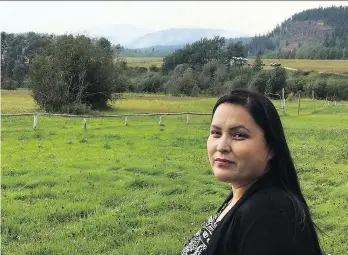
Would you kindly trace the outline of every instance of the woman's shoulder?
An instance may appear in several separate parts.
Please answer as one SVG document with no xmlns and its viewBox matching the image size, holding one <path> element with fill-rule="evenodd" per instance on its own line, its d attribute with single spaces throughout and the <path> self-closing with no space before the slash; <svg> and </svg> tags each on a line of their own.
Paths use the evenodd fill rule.
<svg viewBox="0 0 348 255">
<path fill-rule="evenodd" d="M 266 188 L 258 191 L 253 194 L 249 197 L 244 202 L 240 207 L 238 211 L 245 216 L 251 216 L 256 215 L 260 218 L 264 214 L 276 216 L 284 216 L 293 217 L 295 212 L 293 202 L 288 194 L 284 190 L 279 187 L 269 187 L 271 188 Z"/>
<path fill-rule="evenodd" d="M 238 211 L 238 238 L 239 248 L 242 254 L 306 254 L 320 254 L 314 234 L 307 221 L 304 225 L 296 224 L 296 213 L 294 204 L 290 194 L 280 188 L 273 187 L 257 191 L 248 198 L 240 207 Z"/>
</svg>

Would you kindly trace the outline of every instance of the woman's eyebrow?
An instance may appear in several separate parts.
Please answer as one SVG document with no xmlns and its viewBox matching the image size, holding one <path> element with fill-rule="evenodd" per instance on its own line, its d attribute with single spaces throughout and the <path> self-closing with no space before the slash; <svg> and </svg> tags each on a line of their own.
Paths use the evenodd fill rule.
<svg viewBox="0 0 348 255">
<path fill-rule="evenodd" d="M 251 131 L 243 125 L 239 125 L 235 126 L 228 129 L 232 131 L 235 130 L 241 128 L 245 129 L 249 132 L 251 133 Z M 215 128 L 216 129 L 221 130 L 221 127 L 220 127 L 216 125 L 212 124 L 211 127 L 211 128 Z"/>
</svg>

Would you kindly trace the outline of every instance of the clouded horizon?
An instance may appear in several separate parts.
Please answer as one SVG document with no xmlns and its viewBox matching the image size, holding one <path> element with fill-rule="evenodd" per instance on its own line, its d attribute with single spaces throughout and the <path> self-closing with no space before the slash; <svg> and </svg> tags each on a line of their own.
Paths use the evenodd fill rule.
<svg viewBox="0 0 348 255">
<path fill-rule="evenodd" d="M 0 3 L 0 30 L 12 33 L 26 32 L 30 31 L 50 33 L 64 33 L 84 29 L 88 29 L 94 26 L 112 24 L 129 24 L 141 28 L 145 28 L 151 31 L 157 31 L 172 28 L 207 28 L 222 29 L 239 32 L 249 35 L 262 34 L 269 32 L 276 26 L 296 13 L 312 8 L 336 6 L 348 6 L 348 1 L 323 1 L 319 2 L 309 1 L 286 2 L 280 1 L 243 1 L 238 2 L 234 1 L 209 1 L 202 2 L 196 1 L 164 2 L 154 1 L 150 2 L 142 1 L 121 2 L 121 1 L 108 2 L 86 1 L 45 2 L 41 1 L 35 2 L 22 2 L 9 1 Z"/>
</svg>

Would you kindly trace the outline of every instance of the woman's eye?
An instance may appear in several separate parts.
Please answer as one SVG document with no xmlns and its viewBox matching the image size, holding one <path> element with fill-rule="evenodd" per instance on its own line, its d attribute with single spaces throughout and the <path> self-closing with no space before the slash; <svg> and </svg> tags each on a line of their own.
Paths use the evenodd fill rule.
<svg viewBox="0 0 348 255">
<path fill-rule="evenodd" d="M 215 130 L 211 130 L 210 134 L 215 136 L 219 135 L 219 132 Z"/>
<path fill-rule="evenodd" d="M 242 133 L 236 133 L 232 136 L 235 138 L 239 140 L 245 139 L 246 137 L 246 135 Z"/>
</svg>

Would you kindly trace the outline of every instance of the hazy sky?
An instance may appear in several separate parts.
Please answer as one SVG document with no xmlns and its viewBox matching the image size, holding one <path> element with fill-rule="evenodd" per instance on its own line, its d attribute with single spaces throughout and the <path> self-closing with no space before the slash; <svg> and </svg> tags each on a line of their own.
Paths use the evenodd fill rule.
<svg viewBox="0 0 348 255">
<path fill-rule="evenodd" d="M 39 1 L 33 2 L 26 1 L 22 2 L 6 1 L 8 2 L 0 2 L 0 27 L 2 31 L 11 32 L 24 32 L 29 31 L 55 33 L 60 33 L 80 29 L 87 29 L 93 25 L 112 24 L 129 24 L 153 30 L 159 30 L 176 27 L 219 28 L 234 31 L 243 32 L 249 35 L 260 34 L 270 31 L 278 24 L 297 12 L 312 8 L 344 5 L 348 6 L 348 1 L 296 1 L 292 2 L 276 1 L 195 1 L 182 1 L 174 2 L 154 1 L 150 2 L 140 1 L 123 2 L 119 1 L 78 1 L 74 2 L 70 1 L 52 2 Z"/>
</svg>

